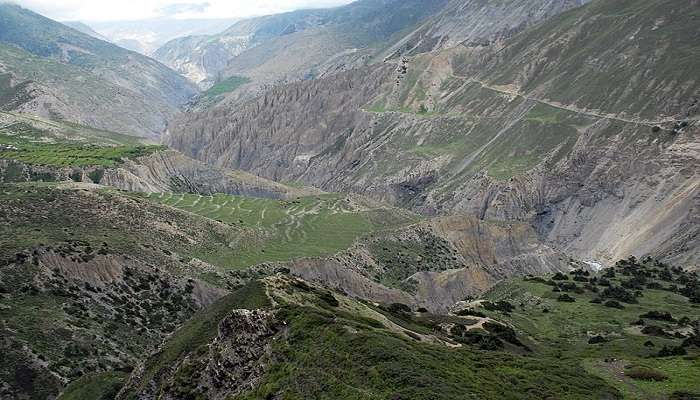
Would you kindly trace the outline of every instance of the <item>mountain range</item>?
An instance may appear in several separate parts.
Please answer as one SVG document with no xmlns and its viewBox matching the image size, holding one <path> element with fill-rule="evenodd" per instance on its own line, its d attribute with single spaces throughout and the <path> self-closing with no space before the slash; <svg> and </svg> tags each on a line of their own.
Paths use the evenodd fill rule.
<svg viewBox="0 0 700 400">
<path fill-rule="evenodd" d="M 697 0 L 438 0 L 434 1 L 360 0 L 341 7 L 298 11 L 237 21 L 221 31 L 174 38 L 148 56 L 110 44 L 96 25 L 60 24 L 16 5 L 0 4 L 0 351 L 0 399 L 670 399 L 700 399 L 700 277 L 700 79 L 700 14 Z M 164 37 L 174 30 L 152 25 Z"/>
</svg>

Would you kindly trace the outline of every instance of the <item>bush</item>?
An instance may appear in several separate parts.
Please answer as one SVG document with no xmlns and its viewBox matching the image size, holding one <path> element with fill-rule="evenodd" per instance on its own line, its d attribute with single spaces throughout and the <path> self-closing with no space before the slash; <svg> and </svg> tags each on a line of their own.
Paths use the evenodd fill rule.
<svg viewBox="0 0 700 400">
<path fill-rule="evenodd" d="M 472 316 L 476 317 L 485 318 L 486 316 L 484 313 L 470 309 L 464 309 L 457 312 L 456 315 L 461 316 Z"/>
<path fill-rule="evenodd" d="M 658 326 L 653 325 L 649 325 L 644 327 L 641 331 L 642 333 L 646 335 L 663 337 L 668 336 L 668 335 L 663 328 Z"/>
<path fill-rule="evenodd" d="M 567 294 L 561 294 L 557 299 L 557 301 L 562 302 L 575 302 L 575 298 L 572 297 Z"/>
<path fill-rule="evenodd" d="M 340 303 L 338 301 L 330 292 L 325 292 L 321 294 L 320 293 L 319 298 L 322 300 L 327 304 L 332 307 L 338 307 Z"/>
<path fill-rule="evenodd" d="M 596 335 L 596 336 L 591 337 L 588 342 L 590 344 L 598 344 L 606 342 L 607 340 L 606 338 L 600 335 Z"/>
<path fill-rule="evenodd" d="M 499 311 L 508 314 L 512 312 L 515 308 L 512 304 L 506 301 L 499 301 L 495 303 L 489 302 L 483 302 L 483 306 L 486 310 L 493 311 Z"/>
<path fill-rule="evenodd" d="M 687 353 L 686 349 L 681 346 L 675 347 L 670 348 L 666 346 L 665 346 L 658 352 L 657 356 L 660 357 L 682 356 L 683 356 L 687 354 Z"/>
<path fill-rule="evenodd" d="M 700 400 L 700 393 L 694 393 L 683 391 L 678 391 L 674 392 L 670 395 L 669 400 Z"/>
<path fill-rule="evenodd" d="M 604 289 L 601 293 L 601 297 L 617 300 L 625 303 L 632 304 L 638 303 L 637 302 L 636 296 L 631 292 L 622 287 L 616 286 L 611 286 Z"/>
<path fill-rule="evenodd" d="M 552 280 L 557 280 L 559 281 L 564 280 L 569 280 L 569 278 L 568 276 L 561 273 L 562 272 L 557 272 L 552 278 Z"/>
<path fill-rule="evenodd" d="M 609 300 L 604 303 L 605 308 L 606 307 L 620 309 L 624 309 L 624 306 L 617 301 L 613 300 Z"/>
<path fill-rule="evenodd" d="M 402 303 L 393 303 L 388 307 L 388 311 L 394 314 L 402 314 L 409 313 L 411 312 L 411 308 L 407 305 Z"/>
<path fill-rule="evenodd" d="M 652 311 L 647 312 L 647 313 L 640 315 L 640 318 L 644 318 L 649 319 L 665 321 L 671 322 L 675 321 L 670 312 Z"/>
<path fill-rule="evenodd" d="M 668 377 L 660 371 L 650 368 L 642 366 L 634 366 L 625 371 L 625 375 L 633 379 L 639 380 L 652 381 L 658 382 L 667 380 Z"/>
</svg>

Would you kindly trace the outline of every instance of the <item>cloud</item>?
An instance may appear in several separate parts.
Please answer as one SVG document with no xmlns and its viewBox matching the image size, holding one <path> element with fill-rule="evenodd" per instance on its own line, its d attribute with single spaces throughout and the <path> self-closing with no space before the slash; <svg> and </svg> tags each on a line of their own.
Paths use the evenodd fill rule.
<svg viewBox="0 0 700 400">
<path fill-rule="evenodd" d="M 119 20 L 135 20 L 158 17 L 215 18 L 240 18 L 284 12 L 305 8 L 331 7 L 350 3 L 353 0 L 208 0 L 200 3 L 195 1 L 191 3 L 174 0 L 11 0 L 14 2 L 56 20 L 104 21 Z"/>
<path fill-rule="evenodd" d="M 204 13 L 212 4 L 205 2 L 203 3 L 179 3 L 169 4 L 164 6 L 157 10 L 158 13 L 165 16 L 169 16 L 181 14 L 186 13 Z"/>
</svg>

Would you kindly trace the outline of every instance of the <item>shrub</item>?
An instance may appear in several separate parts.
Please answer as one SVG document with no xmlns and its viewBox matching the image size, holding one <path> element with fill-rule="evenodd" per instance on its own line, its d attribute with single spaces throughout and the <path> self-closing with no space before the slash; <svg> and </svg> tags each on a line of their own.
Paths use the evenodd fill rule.
<svg viewBox="0 0 700 400">
<path fill-rule="evenodd" d="M 675 391 L 669 396 L 669 400 L 699 400 L 700 398 L 700 393 L 694 393 L 683 391 Z"/>
<path fill-rule="evenodd" d="M 597 335 L 592 337 L 588 340 L 589 345 L 590 344 L 598 344 L 606 342 L 607 340 L 606 338 L 600 335 Z"/>
<path fill-rule="evenodd" d="M 641 331 L 643 334 L 653 336 L 657 336 L 661 337 L 668 336 L 667 334 L 662 327 L 657 326 L 653 325 L 649 325 L 644 327 Z"/>
<path fill-rule="evenodd" d="M 572 297 L 567 294 L 561 294 L 557 299 L 557 301 L 562 302 L 575 302 L 575 298 Z"/>
<path fill-rule="evenodd" d="M 569 280 L 569 278 L 568 276 L 561 273 L 562 272 L 557 272 L 552 278 L 552 280 L 557 280 L 559 281 L 564 280 Z"/>
<path fill-rule="evenodd" d="M 669 312 L 654 311 L 650 311 L 646 313 L 641 315 L 640 314 L 640 318 L 644 318 L 649 319 L 665 321 L 671 322 L 675 320 Z"/>
<path fill-rule="evenodd" d="M 652 128 L 652 132 L 655 133 L 659 133 L 661 131 L 661 127 L 659 126 L 653 126 Z"/>
<path fill-rule="evenodd" d="M 630 304 L 634 304 L 637 303 L 636 296 L 631 292 L 622 287 L 616 286 L 611 286 L 604 289 L 601 293 L 602 297 L 616 300 Z"/>
<path fill-rule="evenodd" d="M 330 292 L 325 292 L 321 294 L 320 293 L 319 298 L 327 304 L 332 307 L 338 307 L 340 303 L 338 301 Z"/>
<path fill-rule="evenodd" d="M 400 314 L 409 313 L 411 312 L 411 308 L 407 305 L 402 303 L 393 303 L 388 307 L 388 311 L 394 314 Z"/>
<path fill-rule="evenodd" d="M 682 356 L 683 356 L 687 354 L 687 353 L 686 349 L 681 346 L 674 347 L 670 348 L 666 346 L 665 346 L 658 352 L 657 356 L 660 357 Z"/>
<path fill-rule="evenodd" d="M 464 309 L 457 312 L 456 315 L 461 316 L 472 316 L 477 317 L 484 318 L 487 316 L 483 313 L 475 310 L 469 309 Z"/>
<path fill-rule="evenodd" d="M 617 301 L 613 300 L 609 300 L 604 303 L 605 308 L 606 307 L 620 309 L 624 309 L 624 306 Z"/>
<path fill-rule="evenodd" d="M 639 380 L 652 381 L 658 382 L 667 380 L 669 378 L 660 371 L 650 368 L 642 366 L 634 366 L 625 371 L 625 375 L 633 379 Z"/>
<path fill-rule="evenodd" d="M 489 302 L 483 302 L 483 306 L 486 310 L 493 311 L 499 311 L 508 314 L 516 308 L 512 304 L 506 301 L 499 301 L 495 303 Z"/>
</svg>

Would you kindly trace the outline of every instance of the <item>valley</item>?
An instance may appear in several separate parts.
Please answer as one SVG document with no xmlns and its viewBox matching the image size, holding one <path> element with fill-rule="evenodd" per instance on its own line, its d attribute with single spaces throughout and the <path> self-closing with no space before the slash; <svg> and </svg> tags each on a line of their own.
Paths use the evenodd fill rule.
<svg viewBox="0 0 700 400">
<path fill-rule="evenodd" d="M 83 22 L 60 23 L 17 5 L 0 4 L 0 354 L 0 399 L 112 400 L 191 399 L 600 399 L 683 400 L 700 398 L 700 79 L 700 17 L 697 0 L 636 0 L 438 1 L 360 0 L 336 7 L 307 9 L 245 19 L 217 17 L 204 32 L 201 21 L 188 18 L 178 29 L 198 27 L 200 33 L 164 41 L 177 19 L 103 22 L 112 29 L 159 29 L 162 48 L 136 53 L 111 43 Z"/>
</svg>

